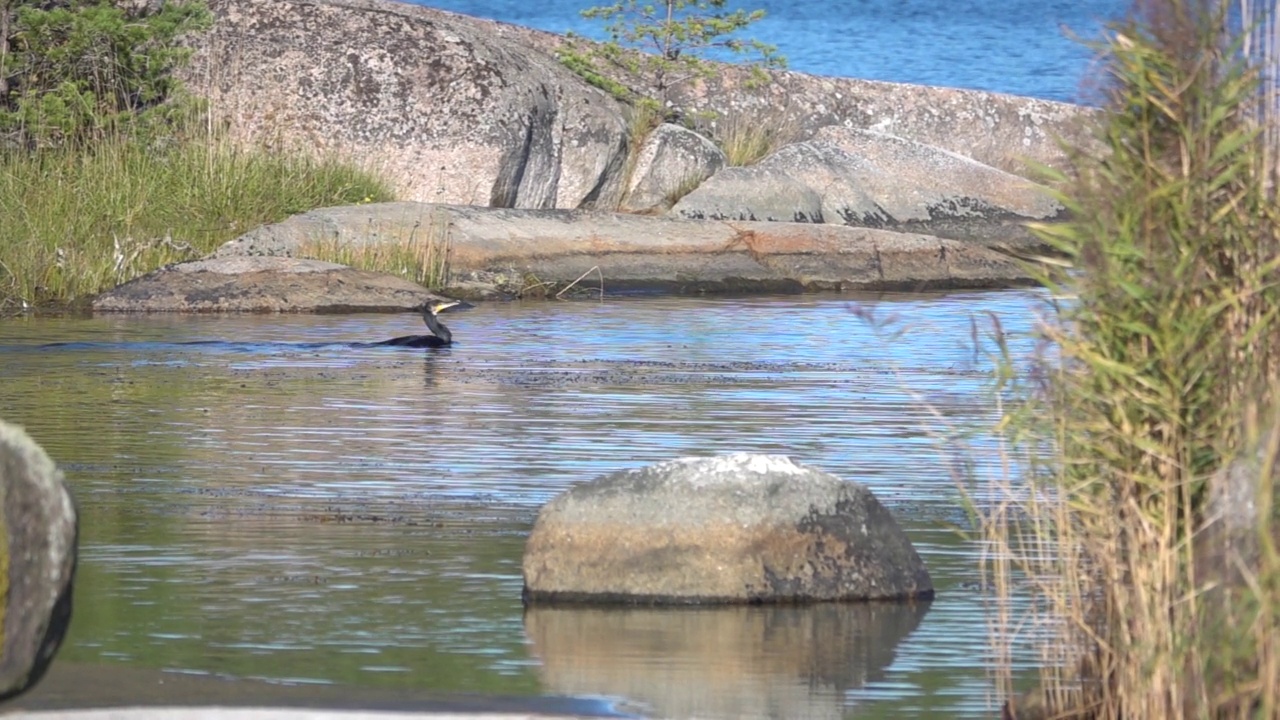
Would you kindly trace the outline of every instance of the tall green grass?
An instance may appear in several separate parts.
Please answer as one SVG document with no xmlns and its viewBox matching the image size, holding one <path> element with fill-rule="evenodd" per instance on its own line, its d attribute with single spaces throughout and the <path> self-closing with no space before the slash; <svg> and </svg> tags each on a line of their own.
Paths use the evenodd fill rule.
<svg viewBox="0 0 1280 720">
<path fill-rule="evenodd" d="M 1257 26 L 1235 24 L 1227 4 L 1210 0 L 1140 0 L 1130 21 L 1113 27 L 1106 38 L 1107 105 L 1098 152 L 1075 151 L 1072 177 L 1058 177 L 1073 221 L 1036 230 L 1062 254 L 1045 268 L 1042 281 L 1062 302 L 1052 308 L 1043 331 L 1055 350 L 1040 358 L 1030 378 L 1014 379 L 1021 401 L 1004 409 L 1003 433 L 1026 475 L 1006 480 L 1005 501 L 987 510 L 982 523 L 996 560 L 988 567 L 1006 623 L 993 633 L 1001 643 L 1013 636 L 1012 587 L 1029 588 L 1044 628 L 1051 628 L 1041 689 L 1005 711 L 1015 717 L 1128 718 L 1274 718 L 1280 711 L 1280 559 L 1275 552 L 1272 467 L 1280 432 L 1275 392 L 1280 351 L 1280 211 L 1275 204 L 1268 128 L 1276 119 L 1260 100 L 1271 92 L 1259 80 L 1272 55 L 1246 52 L 1243 41 Z M 1255 552 L 1210 543 L 1223 525 L 1218 501 L 1228 477 L 1256 504 L 1253 515 L 1236 508 L 1228 520 L 1249 525 L 1242 536 Z M 1238 458 L 1257 459 L 1233 476 L 1225 469 Z M 1000 687 L 1012 695 L 1007 664 Z M 1273 21 L 1246 8 L 1245 18 Z"/>
<path fill-rule="evenodd" d="M 0 149 L 0 307 L 71 303 L 173 261 L 198 257 L 254 227 L 318 207 L 389 200 L 393 189 L 375 174 L 338 159 L 276 149 L 241 147 L 192 123 L 195 129 L 170 135 L 116 133 L 91 142 L 34 150 Z"/>
</svg>

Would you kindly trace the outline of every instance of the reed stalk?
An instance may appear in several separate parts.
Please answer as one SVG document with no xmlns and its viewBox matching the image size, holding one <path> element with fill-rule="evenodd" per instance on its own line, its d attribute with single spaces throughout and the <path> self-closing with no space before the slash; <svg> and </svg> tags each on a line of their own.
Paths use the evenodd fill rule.
<svg viewBox="0 0 1280 720">
<path fill-rule="evenodd" d="M 1280 416 L 1272 417 L 1280 351 L 1280 217 L 1276 207 L 1275 8 L 1233 7 L 1214 0 L 1138 0 L 1128 21 L 1110 27 L 1104 45 L 1110 81 L 1098 152 L 1074 150 L 1072 172 L 1055 177 L 1073 221 L 1034 229 L 1061 254 L 1041 267 L 1041 281 L 1061 302 L 1050 304 L 1042 332 L 1050 347 L 1028 377 L 1002 376 L 1018 402 L 1003 409 L 1001 430 L 1017 472 L 995 491 L 1008 499 L 985 511 L 980 522 L 995 559 L 986 568 L 997 590 L 996 617 L 1011 622 L 1015 586 L 1031 592 L 1033 616 L 1020 618 L 1039 627 L 1045 664 L 1039 689 L 1004 708 L 1015 717 L 1142 718 L 1273 718 L 1280 701 L 1280 620 L 1275 601 L 1280 574 L 1274 543 L 1272 459 L 1280 442 Z M 1242 471 L 1248 497 L 1226 504 L 1235 520 L 1248 505 L 1249 532 L 1261 549 L 1249 560 L 1206 544 L 1224 516 L 1215 494 Z M 997 644 L 1014 642 L 1019 626 L 994 631 Z M 1006 663 L 997 686 L 1012 695 L 1012 673 Z M 1237 473 L 1240 458 L 1263 458 Z M 1272 418 L 1272 423 L 1249 423 L 1249 417 Z"/>
</svg>

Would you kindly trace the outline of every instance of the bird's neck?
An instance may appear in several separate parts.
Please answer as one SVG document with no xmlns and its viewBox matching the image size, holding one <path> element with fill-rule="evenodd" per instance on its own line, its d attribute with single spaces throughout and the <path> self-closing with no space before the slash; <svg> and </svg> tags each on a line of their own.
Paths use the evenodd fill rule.
<svg viewBox="0 0 1280 720">
<path fill-rule="evenodd" d="M 447 343 L 451 343 L 451 332 L 441 323 L 440 323 L 435 315 L 429 311 L 423 313 L 423 318 L 425 323 L 430 331 Z"/>
</svg>

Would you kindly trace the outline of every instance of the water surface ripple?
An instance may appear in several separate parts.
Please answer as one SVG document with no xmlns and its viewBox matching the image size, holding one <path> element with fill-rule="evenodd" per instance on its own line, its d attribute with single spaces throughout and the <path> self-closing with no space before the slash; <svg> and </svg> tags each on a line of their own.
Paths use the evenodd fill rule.
<svg viewBox="0 0 1280 720">
<path fill-rule="evenodd" d="M 458 344 L 443 350 L 355 347 L 359 343 L 420 331 L 412 315 L 37 318 L 0 321 L 0 417 L 23 424 L 65 468 L 83 513 L 82 553 L 75 622 L 62 658 L 284 681 L 519 695 L 560 694 L 619 698 L 640 711 L 711 716 L 984 716 L 989 710 L 984 595 L 976 586 L 978 547 L 955 531 L 965 522 L 940 435 L 990 423 L 985 355 L 973 349 L 972 319 L 996 312 L 1023 353 L 1038 304 L 1029 292 L 1007 291 L 929 295 L 807 296 L 488 305 L 446 317 Z M 782 453 L 869 486 L 899 517 L 929 565 L 939 591 L 937 602 L 904 615 L 863 608 L 792 615 L 777 609 L 695 615 L 523 614 L 519 554 L 539 506 L 575 482 L 673 457 L 734 451 Z M 602 636 L 678 639 L 717 626 L 743 642 L 715 653 L 626 643 L 606 651 L 610 673 L 599 673 Z M 711 704 L 654 693 L 683 662 L 720 681 L 701 686 Z M 741 704 L 764 676 L 791 678 L 750 708 Z M 830 627 L 840 628 L 852 652 L 821 652 Z M 806 656 L 807 668 L 786 664 L 792 652 Z M 861 622 L 888 634 L 872 638 Z"/>
</svg>

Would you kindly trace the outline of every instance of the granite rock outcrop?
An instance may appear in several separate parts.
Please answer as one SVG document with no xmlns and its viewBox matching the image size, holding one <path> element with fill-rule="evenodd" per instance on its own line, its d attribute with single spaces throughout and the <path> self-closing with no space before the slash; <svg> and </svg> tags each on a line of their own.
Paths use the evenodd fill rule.
<svg viewBox="0 0 1280 720">
<path fill-rule="evenodd" d="M 394 180 L 402 200 L 539 209 L 617 209 L 629 185 L 634 194 L 645 179 L 627 179 L 629 132 L 624 105 L 562 66 L 555 56 L 564 44 L 580 40 L 392 0 L 210 0 L 216 19 L 212 30 L 193 40 L 197 53 L 183 75 L 194 92 L 209 101 L 215 120 L 241 141 L 333 153 L 361 162 Z M 721 138 L 727 124 L 747 122 L 760 127 L 777 126 L 796 142 L 811 139 L 824 128 L 869 130 L 940 148 L 1001 170 L 1026 175 L 1025 160 L 1061 167 L 1066 159 L 1059 141 L 1086 142 L 1096 111 L 1068 104 L 978 91 L 815 76 L 769 70 L 769 82 L 760 83 L 748 68 L 723 64 L 715 75 L 676 87 L 670 99 L 672 114 L 684 118 L 705 138 Z"/>
<path fill-rule="evenodd" d="M 725 63 L 711 76 L 678 85 L 668 93 L 669 110 L 686 118 L 713 118 L 706 123 L 706 133 L 714 137 L 722 133 L 726 124 L 747 123 L 784 132 L 794 141 L 809 140 L 821 127 L 838 126 L 882 132 L 955 152 L 1001 170 L 1024 176 L 1030 174 L 1027 162 L 1063 169 L 1068 159 L 1062 141 L 1072 145 L 1091 144 L 1099 110 L 1062 102 L 975 90 L 813 75 L 787 70 L 765 70 L 768 80 L 762 83 L 755 69 Z M 587 41 L 510 24 L 489 22 L 494 35 L 554 55 L 567 45 Z M 609 78 L 639 92 L 648 82 L 614 69 Z"/>
<path fill-rule="evenodd" d="M 241 141 L 287 146 L 337 154 L 376 169 L 394 180 L 403 199 L 527 208 L 614 206 L 619 198 L 626 151 L 626 125 L 617 102 L 536 49 L 496 38 L 472 18 L 415 5 L 387 0 L 211 0 L 216 20 L 211 30 L 194 39 L 196 52 L 185 76 L 193 91 L 207 100 L 216 119 Z"/>
<path fill-rule="evenodd" d="M 830 223 L 925 233 L 947 238 L 992 240 L 1026 235 L 1025 222 L 1058 220 L 1064 209 L 1047 188 L 950 151 L 883 133 L 833 126 L 821 129 L 812 140 L 786 145 L 753 166 L 728 168 L 716 174 L 679 200 L 670 212 L 676 217 Z"/>
<path fill-rule="evenodd" d="M 634 160 L 628 181 L 628 189 L 620 209 L 629 212 L 665 211 L 673 204 L 672 199 L 696 187 L 726 166 L 727 160 L 724 153 L 709 139 L 691 130 L 675 124 L 665 123 L 656 127 L 645 140 Z"/>
</svg>

